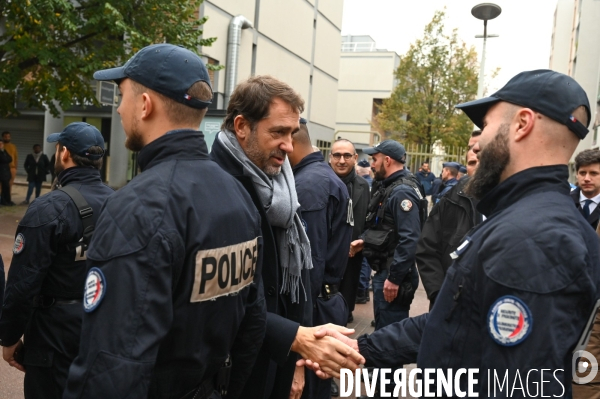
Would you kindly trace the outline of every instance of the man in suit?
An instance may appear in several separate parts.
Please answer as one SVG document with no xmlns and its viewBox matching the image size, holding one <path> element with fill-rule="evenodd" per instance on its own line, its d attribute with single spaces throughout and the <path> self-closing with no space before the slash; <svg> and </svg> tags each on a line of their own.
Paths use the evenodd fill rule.
<svg viewBox="0 0 600 399">
<path fill-rule="evenodd" d="M 600 202 L 600 150 L 594 149 L 581 151 L 575 158 L 575 163 L 578 187 L 571 191 L 571 195 L 578 209 L 594 229 L 597 228 L 600 215 L 600 207 L 597 206 Z"/>
</svg>

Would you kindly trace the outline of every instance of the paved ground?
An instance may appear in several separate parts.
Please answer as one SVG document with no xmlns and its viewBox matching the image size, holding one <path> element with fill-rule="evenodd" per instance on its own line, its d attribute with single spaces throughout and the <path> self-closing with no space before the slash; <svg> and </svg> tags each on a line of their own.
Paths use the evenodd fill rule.
<svg viewBox="0 0 600 399">
<path fill-rule="evenodd" d="M 12 248 L 16 229 L 20 219 L 24 214 L 27 209 L 25 205 L 20 205 L 11 207 L 0 207 L 0 253 L 3 257 L 7 273 L 12 257 Z M 23 382 L 23 375 L 24 374 L 9 366 L 2 360 L 0 360 L 0 399 L 23 399 L 23 393 L 22 386 Z M 357 305 L 354 314 L 354 322 L 347 326 L 356 330 L 355 336 L 362 335 L 374 331 L 370 324 L 373 317 L 372 301 L 362 305 Z M 428 311 L 428 301 L 422 287 L 419 287 L 414 301 L 411 307 L 411 316 L 419 315 Z M 20 204 L 25 199 L 27 187 L 24 185 L 15 185 L 13 188 L 13 202 Z M 49 186 L 43 188 L 42 193 L 43 194 L 49 191 Z M 406 368 L 412 368 L 416 365 L 407 365 Z"/>
</svg>

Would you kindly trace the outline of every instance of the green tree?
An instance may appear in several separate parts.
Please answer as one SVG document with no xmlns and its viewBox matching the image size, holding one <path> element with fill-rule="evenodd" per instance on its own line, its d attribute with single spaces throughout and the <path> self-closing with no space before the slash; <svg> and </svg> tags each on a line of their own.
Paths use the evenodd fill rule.
<svg viewBox="0 0 600 399">
<path fill-rule="evenodd" d="M 56 116 L 59 112 L 53 101 L 56 101 L 64 110 L 73 104 L 97 104 L 94 97 L 92 75 L 95 70 L 122 65 L 131 55 L 146 45 L 163 42 L 177 44 L 196 51 L 201 46 L 210 46 L 215 38 L 202 39 L 202 27 L 207 18 L 199 19 L 197 14 L 201 0 L 1 0 L 0 10 L 0 117 L 15 114 L 15 93 L 18 88 L 19 101 L 25 102 L 28 107 L 47 107 Z"/>
<path fill-rule="evenodd" d="M 458 40 L 456 28 L 450 35 L 445 33 L 444 26 L 445 12 L 437 11 L 429 24 L 425 27 L 424 36 L 411 45 L 406 54 L 402 56 L 395 74 L 398 83 L 390 97 L 384 101 L 374 122 L 375 127 L 390 133 L 391 137 L 411 143 L 431 145 L 440 139 L 443 145 L 453 145 L 466 146 L 472 130 L 472 122 L 461 112 L 453 108 L 457 104 L 474 99 L 477 91 L 478 68 L 477 55 L 473 47 L 468 48 L 465 43 Z"/>
</svg>

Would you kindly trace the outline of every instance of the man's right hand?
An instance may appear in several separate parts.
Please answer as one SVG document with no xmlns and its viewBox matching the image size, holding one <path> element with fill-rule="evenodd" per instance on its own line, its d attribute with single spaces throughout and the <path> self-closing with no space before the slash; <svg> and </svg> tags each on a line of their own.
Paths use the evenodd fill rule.
<svg viewBox="0 0 600 399">
<path fill-rule="evenodd" d="M 354 257 L 356 254 L 364 249 L 364 240 L 360 239 L 358 239 L 351 242 L 350 247 L 349 253 L 349 257 Z"/>
<path fill-rule="evenodd" d="M 23 365 L 17 362 L 15 358 L 17 357 L 19 352 L 23 349 L 23 343 L 20 339 L 17 343 L 9 347 L 3 347 L 3 358 L 10 366 L 14 367 L 23 372 L 25 372 L 25 369 Z"/>
<path fill-rule="evenodd" d="M 304 359 L 308 359 L 317 364 L 320 369 L 325 373 L 330 376 L 339 378 L 339 372 L 341 368 L 346 368 L 353 371 L 366 361 L 358 352 L 347 344 L 326 333 L 321 333 L 316 336 L 314 335 L 322 328 L 338 332 L 343 336 L 351 334 L 355 331 L 331 324 L 324 325 L 326 326 L 308 327 L 300 327 L 291 348 L 291 350 L 297 353 Z"/>
</svg>

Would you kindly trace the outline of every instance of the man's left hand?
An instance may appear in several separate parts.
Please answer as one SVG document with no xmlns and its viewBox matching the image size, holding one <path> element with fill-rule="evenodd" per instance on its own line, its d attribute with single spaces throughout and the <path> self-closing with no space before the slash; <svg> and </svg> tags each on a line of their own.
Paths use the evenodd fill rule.
<svg viewBox="0 0 600 399">
<path fill-rule="evenodd" d="M 398 295 L 399 285 L 393 283 L 386 279 L 384 283 L 383 294 L 384 292 L 384 298 L 387 302 L 391 303 L 397 296 Z"/>
<path fill-rule="evenodd" d="M 23 343 L 20 339 L 17 343 L 9 347 L 3 347 L 3 358 L 10 366 L 14 367 L 23 372 L 25 372 L 24 366 L 17 362 L 15 358 L 19 351 L 23 350 Z"/>
<path fill-rule="evenodd" d="M 302 360 L 297 362 L 297 363 L 294 375 L 291 389 L 289 399 L 300 399 L 305 385 L 305 374 L 304 365 Z"/>
</svg>

